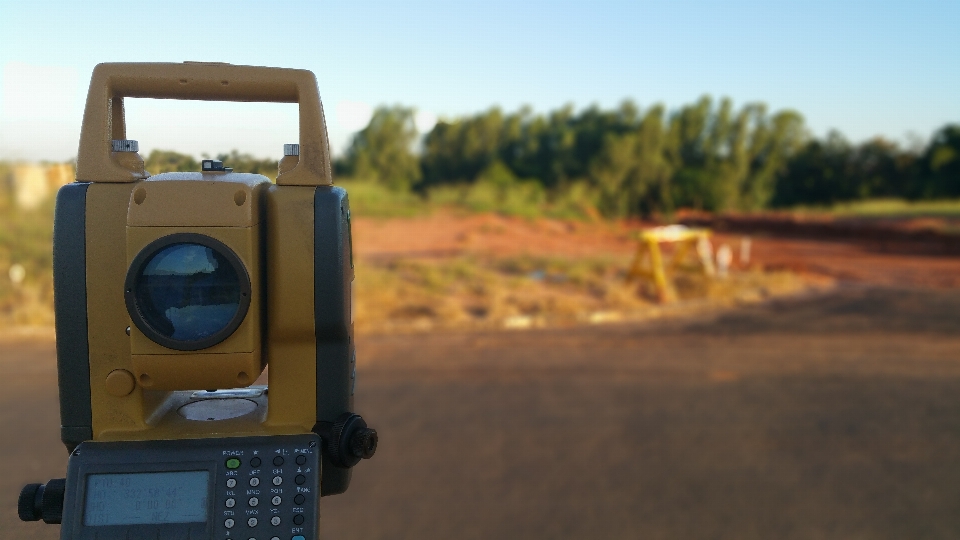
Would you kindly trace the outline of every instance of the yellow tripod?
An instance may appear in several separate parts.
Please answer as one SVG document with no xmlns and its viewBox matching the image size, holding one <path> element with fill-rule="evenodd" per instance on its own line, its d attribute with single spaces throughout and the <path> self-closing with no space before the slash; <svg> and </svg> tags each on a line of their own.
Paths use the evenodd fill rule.
<svg viewBox="0 0 960 540">
<path fill-rule="evenodd" d="M 667 278 L 667 272 L 673 273 L 678 270 L 696 271 L 711 275 L 715 274 L 710 239 L 711 231 L 707 229 L 694 229 L 679 225 L 671 225 L 642 231 L 638 236 L 638 246 L 626 277 L 628 283 L 636 280 L 652 283 L 657 293 L 657 297 L 660 302 L 676 301 L 676 291 Z M 665 263 L 660 244 L 671 243 L 675 245 L 670 258 Z"/>
</svg>

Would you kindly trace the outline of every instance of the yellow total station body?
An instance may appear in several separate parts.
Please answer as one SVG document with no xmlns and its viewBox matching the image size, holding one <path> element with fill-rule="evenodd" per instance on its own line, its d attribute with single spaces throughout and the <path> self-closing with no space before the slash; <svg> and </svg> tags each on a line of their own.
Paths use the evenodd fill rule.
<svg viewBox="0 0 960 540">
<path fill-rule="evenodd" d="M 70 450 L 83 441 L 125 441 L 319 433 L 324 441 L 322 494 L 341 493 L 349 484 L 349 468 L 358 460 L 347 448 L 348 431 L 367 427 L 353 412 L 355 361 L 350 295 L 353 277 L 349 206 L 345 190 L 333 186 L 326 129 L 315 77 L 310 71 L 207 63 L 162 64 L 120 63 L 97 65 L 89 88 L 77 162 L 77 180 L 58 193 L 54 238 L 55 295 L 62 439 Z M 208 161 L 201 172 L 147 175 L 135 141 L 127 139 L 123 107 L 124 97 L 298 103 L 300 116 L 299 152 L 288 151 L 275 185 L 261 175 L 236 173 Z M 269 365 L 267 386 L 247 389 Z M 211 419 L 196 417 L 210 410 Z"/>
</svg>

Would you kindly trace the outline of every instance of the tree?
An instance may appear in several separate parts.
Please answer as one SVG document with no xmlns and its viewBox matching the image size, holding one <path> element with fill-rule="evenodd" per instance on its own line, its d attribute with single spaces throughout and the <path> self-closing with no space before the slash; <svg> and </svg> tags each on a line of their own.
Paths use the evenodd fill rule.
<svg viewBox="0 0 960 540">
<path fill-rule="evenodd" d="M 791 159 L 784 170 L 777 178 L 771 203 L 776 207 L 787 207 L 801 204 L 826 205 L 852 198 L 856 188 L 850 184 L 852 168 L 853 147 L 839 132 L 831 131 L 824 140 L 813 139 L 807 142 Z"/>
<path fill-rule="evenodd" d="M 609 216 L 617 217 L 673 211 L 673 204 L 670 186 L 673 168 L 667 157 L 666 147 L 667 139 L 663 123 L 664 111 L 662 105 L 650 109 L 635 130 L 621 135 L 608 134 L 600 151 L 591 164 L 590 175 L 599 192 L 600 210 Z"/>
<path fill-rule="evenodd" d="M 222 153 L 217 155 L 215 159 L 223 162 L 224 166 L 232 168 L 235 172 L 244 173 L 261 174 L 275 181 L 279 173 L 277 160 L 255 158 L 251 154 L 241 153 L 234 149 L 228 154 Z"/>
<path fill-rule="evenodd" d="M 442 183 L 471 183 L 500 156 L 505 146 L 504 141 L 505 130 L 519 130 L 517 123 L 506 125 L 502 111 L 498 108 L 492 108 L 475 116 L 452 121 L 439 121 L 425 139 L 422 159 L 424 175 L 423 188 Z"/>
<path fill-rule="evenodd" d="M 414 123 L 415 109 L 398 106 L 377 108 L 366 128 L 355 135 L 347 153 L 346 161 L 348 170 L 355 176 L 361 178 L 368 178 L 385 184 L 393 189 L 409 189 L 421 179 L 420 161 L 413 151 L 418 136 Z"/>
<path fill-rule="evenodd" d="M 199 163 L 191 156 L 172 151 L 156 150 L 152 150 L 145 161 L 145 169 L 152 174 L 158 174 L 166 172 L 199 171 L 200 167 Z"/>
<path fill-rule="evenodd" d="M 922 158 L 922 169 L 923 185 L 919 192 L 919 196 L 924 198 L 939 197 L 960 197 L 960 124 L 951 124 L 942 128 L 936 133 Z"/>
</svg>

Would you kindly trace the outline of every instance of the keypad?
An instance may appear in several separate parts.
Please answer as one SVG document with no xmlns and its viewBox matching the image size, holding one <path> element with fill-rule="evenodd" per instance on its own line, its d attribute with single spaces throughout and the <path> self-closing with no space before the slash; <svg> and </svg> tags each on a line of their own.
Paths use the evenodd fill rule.
<svg viewBox="0 0 960 540">
<path fill-rule="evenodd" d="M 275 539 L 292 540 L 299 536 L 311 538 L 315 536 L 316 511 L 319 494 L 319 471 L 320 449 L 319 444 L 296 444 L 278 448 L 269 448 L 269 438 L 264 438 L 264 448 L 246 449 L 240 455 L 226 456 L 241 462 L 237 469 L 226 469 L 227 478 L 217 484 L 227 487 L 218 489 L 218 505 L 222 510 L 224 527 L 220 535 L 238 540 L 250 537 L 259 540 Z M 298 439 L 316 442 L 300 435 Z M 226 529 L 232 529 L 232 534 L 226 536 Z"/>
</svg>

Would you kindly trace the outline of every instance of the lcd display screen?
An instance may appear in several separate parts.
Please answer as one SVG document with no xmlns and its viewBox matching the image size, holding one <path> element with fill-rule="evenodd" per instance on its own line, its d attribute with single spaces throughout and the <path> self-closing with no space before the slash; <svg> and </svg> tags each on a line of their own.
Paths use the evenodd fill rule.
<svg viewBox="0 0 960 540">
<path fill-rule="evenodd" d="M 92 474 L 87 476 L 84 515 L 84 524 L 95 526 L 205 522 L 207 518 L 209 491 L 209 471 L 189 471 L 185 472 L 134 473 L 128 474 Z"/>
</svg>

